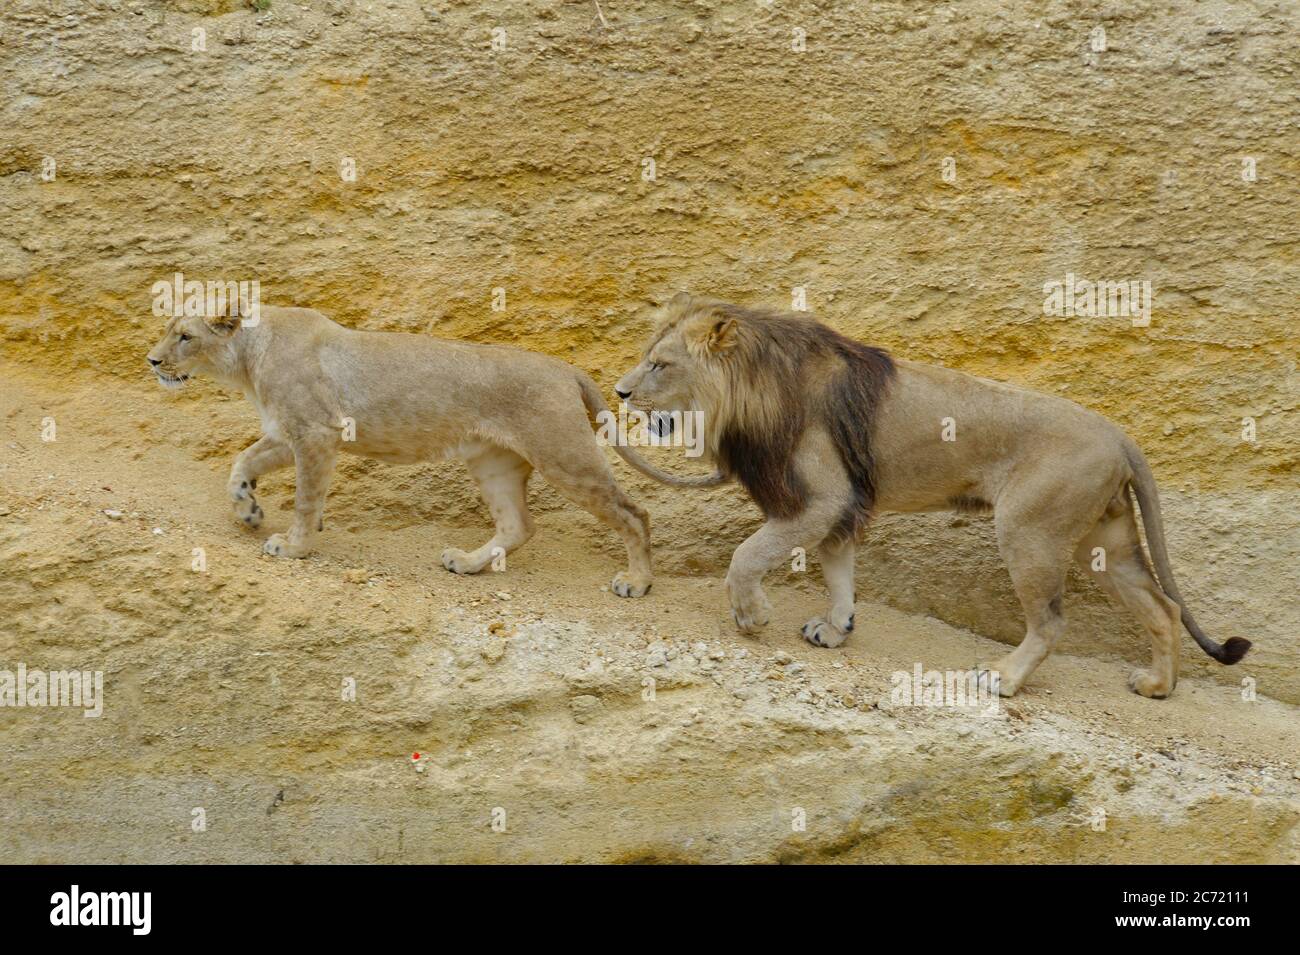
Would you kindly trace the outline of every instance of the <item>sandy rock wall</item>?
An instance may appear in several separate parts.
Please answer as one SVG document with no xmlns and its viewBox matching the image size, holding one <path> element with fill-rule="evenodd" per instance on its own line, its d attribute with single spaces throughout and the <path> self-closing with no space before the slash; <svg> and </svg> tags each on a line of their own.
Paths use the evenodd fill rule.
<svg viewBox="0 0 1300 955">
<path fill-rule="evenodd" d="M 1064 394 L 1117 419 L 1142 443 L 1165 490 L 1176 564 L 1207 630 L 1257 639 L 1256 672 L 1279 697 L 1300 700 L 1296 500 L 1300 149 L 1294 107 L 1300 59 L 1294 4 L 1105 2 L 899 4 L 620 2 L 582 2 L 282 2 L 259 13 L 238 0 L 15 0 L 0 15 L 0 337 L 4 358 L 48 374 L 53 388 L 73 375 L 134 384 L 159 323 L 150 313 L 150 285 L 178 270 L 193 278 L 258 279 L 265 302 L 314 305 L 344 323 L 517 344 L 558 354 L 593 372 L 607 389 L 638 352 L 649 305 L 679 288 L 782 306 L 802 286 L 810 308 L 838 328 L 904 354 Z M 883 519 L 860 560 L 865 595 L 1005 639 L 1019 636 L 1020 618 L 985 524 L 945 518 Z M 687 500 L 625 477 L 653 507 L 662 569 L 715 574 L 756 517 L 734 489 Z M 371 500 L 390 500 L 399 515 L 480 521 L 476 505 L 438 472 L 348 466 Z M 1070 275 L 1101 281 L 1150 281 L 1155 302 L 1148 328 L 1119 317 L 1045 317 L 1043 283 Z M 1072 594 L 1073 644 L 1141 658 L 1138 631 L 1091 589 Z M 252 418 L 209 439 L 214 460 L 252 436 Z M 1256 422 L 1257 440 L 1241 440 L 1244 417 Z M 491 310 L 493 289 L 506 289 L 506 309 Z M 178 400 L 211 401 L 210 387 Z"/>
</svg>

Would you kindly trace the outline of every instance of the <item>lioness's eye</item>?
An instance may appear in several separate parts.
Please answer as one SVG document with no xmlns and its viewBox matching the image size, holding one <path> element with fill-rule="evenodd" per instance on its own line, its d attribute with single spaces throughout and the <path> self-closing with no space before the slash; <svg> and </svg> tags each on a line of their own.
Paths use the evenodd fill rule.
<svg viewBox="0 0 1300 955">
<path fill-rule="evenodd" d="M 665 363 L 661 362 L 652 362 L 651 371 L 656 371 L 661 370 L 666 367 Z"/>
<path fill-rule="evenodd" d="M 182 343 L 189 341 L 191 338 L 191 336 L 187 334 L 181 334 L 179 337 L 179 341 Z"/>
</svg>

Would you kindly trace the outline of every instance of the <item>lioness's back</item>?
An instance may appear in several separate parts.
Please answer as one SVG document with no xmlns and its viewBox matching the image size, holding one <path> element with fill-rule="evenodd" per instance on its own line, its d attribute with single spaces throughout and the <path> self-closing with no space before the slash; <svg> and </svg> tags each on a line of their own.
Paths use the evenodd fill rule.
<svg viewBox="0 0 1300 955">
<path fill-rule="evenodd" d="M 527 442 L 541 423 L 587 422 L 577 371 L 559 359 L 504 345 L 484 345 L 403 332 L 350 329 L 309 308 L 264 308 L 261 325 L 249 330 L 259 339 L 261 376 L 273 375 L 275 391 L 295 393 L 291 399 L 310 416 L 335 421 L 347 417 L 357 423 L 357 440 L 350 450 L 412 460 L 429 455 L 438 447 L 451 448 L 471 434 L 490 434 L 516 448 Z"/>
</svg>

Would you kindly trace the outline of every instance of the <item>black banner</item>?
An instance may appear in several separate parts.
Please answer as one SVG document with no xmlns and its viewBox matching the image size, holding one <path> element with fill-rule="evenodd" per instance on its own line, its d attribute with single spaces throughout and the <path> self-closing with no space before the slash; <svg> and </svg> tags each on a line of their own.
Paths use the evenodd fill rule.
<svg viewBox="0 0 1300 955">
<path fill-rule="evenodd" d="M 534 914 L 554 927 L 562 912 L 580 919 L 574 926 L 589 936 L 592 917 L 630 932 L 654 931 L 663 908 L 682 905 L 682 895 L 662 895 L 684 887 L 697 917 L 715 909 L 719 930 L 758 929 L 753 910 L 736 910 L 737 891 L 782 891 L 757 908 L 765 922 L 809 918 L 805 900 L 814 892 L 839 906 L 856 921 L 853 932 L 917 932 L 919 939 L 939 926 L 971 925 L 972 938 L 1014 938 L 1038 929 L 1062 933 L 1072 941 L 1099 936 L 1181 940 L 1192 934 L 1228 942 L 1260 929 L 1276 932 L 1291 928 L 1281 911 L 1294 873 L 1282 867 L 865 867 L 804 874 L 791 884 L 777 873 L 729 873 L 723 889 L 714 876 L 695 884 L 696 872 L 679 872 L 676 876 L 612 873 L 602 877 L 605 888 L 627 878 L 626 892 L 643 889 L 642 878 L 665 879 L 652 888 L 656 896 L 591 893 L 583 872 L 555 872 L 542 884 L 510 867 L 459 868 L 455 873 L 427 867 L 10 867 L 0 905 L 6 927 L 17 938 L 35 931 L 55 938 L 76 931 L 79 943 L 100 935 L 133 944 L 157 939 L 211 942 L 283 938 L 292 942 L 367 940 L 423 934 L 435 923 L 505 915 L 513 925 Z M 556 894 L 571 877 L 575 895 L 561 905 Z"/>
</svg>

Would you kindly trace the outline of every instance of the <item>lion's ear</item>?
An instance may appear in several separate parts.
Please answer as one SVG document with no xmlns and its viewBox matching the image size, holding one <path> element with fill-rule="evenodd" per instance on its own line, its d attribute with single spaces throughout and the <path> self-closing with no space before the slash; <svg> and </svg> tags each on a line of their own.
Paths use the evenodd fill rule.
<svg viewBox="0 0 1300 955">
<path fill-rule="evenodd" d="M 232 334 L 240 325 L 241 320 L 239 316 L 213 316 L 215 317 L 205 318 L 205 323 L 208 328 L 216 334 L 224 336 Z"/>
<path fill-rule="evenodd" d="M 692 300 L 692 296 L 687 291 L 679 291 L 667 303 L 669 307 L 681 308 L 689 304 Z"/>
<path fill-rule="evenodd" d="M 738 342 L 739 328 L 738 320 L 734 317 L 713 312 L 702 316 L 695 330 L 695 338 L 697 345 L 710 355 L 716 355 L 733 347 Z"/>
</svg>

